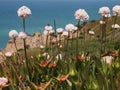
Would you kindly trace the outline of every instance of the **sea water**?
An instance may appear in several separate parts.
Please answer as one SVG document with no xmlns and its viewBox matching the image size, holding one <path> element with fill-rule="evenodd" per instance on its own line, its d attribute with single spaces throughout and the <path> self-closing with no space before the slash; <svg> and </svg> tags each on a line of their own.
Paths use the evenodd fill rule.
<svg viewBox="0 0 120 90">
<path fill-rule="evenodd" d="M 31 9 L 32 13 L 32 15 L 28 18 L 26 20 L 26 32 L 30 34 L 32 34 L 36 32 L 43 32 L 44 30 L 45 25 L 49 23 L 50 25 L 54 26 L 54 19 L 56 22 L 56 28 L 65 28 L 66 24 L 67 24 L 71 23 L 76 25 L 77 24 L 77 20 L 75 20 L 74 14 L 77 9 L 82 8 L 80 9 L 85 9 L 89 16 L 90 17 L 89 20 L 96 20 L 101 18 L 100 14 L 98 12 L 100 7 L 106 6 L 110 8 L 112 15 L 112 10 L 113 6 L 118 5 L 120 5 L 120 0 L 0 0 L 0 49 L 4 49 L 5 48 L 8 41 L 10 39 L 8 33 L 9 35 L 9 31 L 14 29 L 18 31 L 18 32 L 23 31 L 22 24 L 22 19 L 18 17 L 17 12 L 18 8 L 19 8 L 24 5 L 29 7 Z"/>
</svg>

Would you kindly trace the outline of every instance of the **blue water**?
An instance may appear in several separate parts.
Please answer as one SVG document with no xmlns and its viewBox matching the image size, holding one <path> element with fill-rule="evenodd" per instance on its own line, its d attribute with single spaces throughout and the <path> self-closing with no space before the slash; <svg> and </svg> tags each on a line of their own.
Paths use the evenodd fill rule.
<svg viewBox="0 0 120 90">
<path fill-rule="evenodd" d="M 86 10 L 90 17 L 90 20 L 95 20 L 100 18 L 100 16 L 98 13 L 99 8 L 104 6 L 108 6 L 112 11 L 112 7 L 118 4 L 120 5 L 120 0 L 0 0 L 0 49 L 4 49 L 5 48 L 8 41 L 10 39 L 8 35 L 9 31 L 13 29 L 17 30 L 19 32 L 23 30 L 22 27 L 22 20 L 17 16 L 17 12 L 18 8 L 24 5 L 28 6 L 31 10 L 32 11 L 32 15 L 26 20 L 26 30 L 29 34 L 33 34 L 33 33 L 38 31 L 42 31 L 44 30 L 44 26 L 49 23 L 49 25 L 50 23 L 53 27 L 54 19 L 56 20 L 56 24 L 57 28 L 61 27 L 64 28 L 66 24 L 70 23 L 77 24 L 77 22 L 75 19 L 74 14 L 77 9 L 81 8 Z"/>
</svg>

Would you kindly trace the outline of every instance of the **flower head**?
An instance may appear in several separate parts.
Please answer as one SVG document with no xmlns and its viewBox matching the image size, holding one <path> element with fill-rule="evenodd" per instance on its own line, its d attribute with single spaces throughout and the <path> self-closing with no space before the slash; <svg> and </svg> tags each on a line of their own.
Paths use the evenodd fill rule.
<svg viewBox="0 0 120 90">
<path fill-rule="evenodd" d="M 50 35 L 54 35 L 55 31 L 54 30 L 50 30 L 49 33 Z"/>
<path fill-rule="evenodd" d="M 40 45 L 40 49 L 44 49 L 46 47 L 44 45 Z"/>
<path fill-rule="evenodd" d="M 64 29 L 62 28 L 58 28 L 57 31 L 58 34 L 62 34 Z"/>
<path fill-rule="evenodd" d="M 99 9 L 99 13 L 103 16 L 106 17 L 110 17 L 110 11 L 109 7 L 102 7 Z"/>
<path fill-rule="evenodd" d="M 0 87 L 1 87 L 5 86 L 8 82 L 8 79 L 3 77 L 0 77 Z"/>
<path fill-rule="evenodd" d="M 23 6 L 19 8 L 17 12 L 19 17 L 23 18 L 24 19 L 28 18 L 31 14 L 31 11 L 27 6 Z"/>
<path fill-rule="evenodd" d="M 57 61 L 58 59 L 62 60 L 62 54 L 58 54 L 56 57 Z"/>
<path fill-rule="evenodd" d="M 47 58 L 48 60 L 50 57 L 51 56 L 47 53 L 43 53 L 43 56 Z"/>
<path fill-rule="evenodd" d="M 62 74 L 58 80 L 61 82 L 65 81 L 69 76 L 70 75 L 66 74 L 68 75 Z"/>
<path fill-rule="evenodd" d="M 65 28 L 66 30 L 67 31 L 72 32 L 77 29 L 75 25 L 71 24 L 67 24 Z"/>
<path fill-rule="evenodd" d="M 105 21 L 100 20 L 102 21 L 98 22 L 101 24 L 105 24 Z"/>
<path fill-rule="evenodd" d="M 54 28 L 49 24 L 48 23 L 45 27 L 45 30 L 48 31 L 52 30 Z"/>
<path fill-rule="evenodd" d="M 12 38 L 14 38 L 18 37 L 18 32 L 15 30 L 11 30 L 9 33 L 9 37 Z"/>
<path fill-rule="evenodd" d="M 68 37 L 68 32 L 67 31 L 63 31 L 62 37 L 63 36 Z"/>
<path fill-rule="evenodd" d="M 22 39 L 26 39 L 28 35 L 24 32 L 20 32 L 18 36 L 18 37 Z"/>
<path fill-rule="evenodd" d="M 109 65 L 113 64 L 112 63 L 113 57 L 111 56 L 105 56 L 102 58 L 104 62 L 105 62 Z"/>
<path fill-rule="evenodd" d="M 116 17 L 116 15 L 120 16 L 120 5 L 115 5 L 112 10 L 113 11 L 113 15 L 115 15 Z"/>
<path fill-rule="evenodd" d="M 95 33 L 95 32 L 90 30 L 89 33 L 90 35 L 94 35 Z"/>
<path fill-rule="evenodd" d="M 12 52 L 6 52 L 5 55 L 7 57 L 11 57 L 12 56 Z"/>
<path fill-rule="evenodd" d="M 87 20 L 89 19 L 89 15 L 87 13 L 84 9 L 78 9 L 75 13 L 74 17 L 75 15 L 75 19 L 82 21 Z"/>
<path fill-rule="evenodd" d="M 120 28 L 120 26 L 118 24 L 114 24 L 113 23 L 112 28 L 116 29 Z"/>
</svg>

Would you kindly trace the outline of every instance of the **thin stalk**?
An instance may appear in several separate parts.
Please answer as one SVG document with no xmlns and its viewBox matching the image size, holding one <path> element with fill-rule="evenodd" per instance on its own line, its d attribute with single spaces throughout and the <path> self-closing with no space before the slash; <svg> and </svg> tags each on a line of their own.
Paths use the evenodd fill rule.
<svg viewBox="0 0 120 90">
<path fill-rule="evenodd" d="M 78 38 L 79 40 L 78 36 L 78 32 L 80 23 L 80 19 L 78 22 L 78 27 L 76 40 L 76 56 L 78 56 Z"/>
<path fill-rule="evenodd" d="M 113 45 L 115 42 L 115 31 L 116 27 L 115 29 L 114 27 L 113 38 Z M 115 28 L 115 26 L 117 19 L 117 14 L 114 19 L 114 26 Z"/>
<path fill-rule="evenodd" d="M 30 74 L 28 65 L 28 61 L 26 48 L 26 41 L 27 40 L 23 39 L 24 49 L 25 58 L 26 62 L 26 66 L 28 74 Z M 23 19 L 23 30 L 25 33 L 25 19 Z"/>
<path fill-rule="evenodd" d="M 18 57 L 17 58 L 17 59 L 20 64 L 20 61 L 21 59 L 17 49 L 16 40 L 16 38 L 14 38 L 14 43 L 16 51 Z M 19 59 L 20 59 L 20 60 L 19 60 Z"/>
</svg>

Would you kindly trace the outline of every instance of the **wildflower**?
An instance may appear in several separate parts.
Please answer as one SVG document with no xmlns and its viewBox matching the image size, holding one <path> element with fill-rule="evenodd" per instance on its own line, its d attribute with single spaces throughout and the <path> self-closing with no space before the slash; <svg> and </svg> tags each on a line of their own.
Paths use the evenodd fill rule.
<svg viewBox="0 0 120 90">
<path fill-rule="evenodd" d="M 6 52 L 5 55 L 7 57 L 11 57 L 12 56 L 12 52 Z"/>
<path fill-rule="evenodd" d="M 46 61 L 42 61 L 40 65 L 42 67 L 46 67 L 48 64 L 48 62 Z"/>
<path fill-rule="evenodd" d="M 99 13 L 103 16 L 106 17 L 110 17 L 110 11 L 109 7 L 102 7 L 99 9 Z"/>
<path fill-rule="evenodd" d="M 28 18 L 31 14 L 32 14 L 30 9 L 26 6 L 23 6 L 19 8 L 17 12 L 18 16 L 24 19 Z"/>
<path fill-rule="evenodd" d="M 90 29 L 89 33 L 90 35 L 94 35 L 95 34 L 93 30 L 92 32 Z"/>
<path fill-rule="evenodd" d="M 98 22 L 101 24 L 105 24 L 105 21 L 100 20 L 102 21 Z"/>
<path fill-rule="evenodd" d="M 67 31 L 63 31 L 62 37 L 63 36 L 68 37 L 68 32 Z"/>
<path fill-rule="evenodd" d="M 120 28 L 120 26 L 118 24 L 114 24 L 113 23 L 112 28 L 116 29 Z"/>
<path fill-rule="evenodd" d="M 4 77 L 0 77 L 0 87 L 4 87 L 8 82 L 8 79 Z"/>
<path fill-rule="evenodd" d="M 18 32 L 15 30 L 11 30 L 9 33 L 9 37 L 12 38 L 14 38 L 18 37 Z"/>
<path fill-rule="evenodd" d="M 112 10 L 114 15 L 117 16 L 117 15 L 120 16 L 120 5 L 115 5 Z"/>
<path fill-rule="evenodd" d="M 48 23 L 45 27 L 45 30 L 48 31 L 52 30 L 54 28 L 49 24 Z"/>
<path fill-rule="evenodd" d="M 104 62 L 105 62 L 109 65 L 113 64 L 112 63 L 113 57 L 111 56 L 105 56 L 102 58 Z"/>
<path fill-rule="evenodd" d="M 43 56 L 47 58 L 48 60 L 50 57 L 48 53 L 47 53 L 43 53 Z"/>
<path fill-rule="evenodd" d="M 18 37 L 22 39 L 26 39 L 27 38 L 27 34 L 24 32 L 20 32 L 18 36 Z"/>
<path fill-rule="evenodd" d="M 79 20 L 80 21 L 88 20 L 89 19 L 89 15 L 87 13 L 84 9 L 78 9 L 75 13 L 74 17 L 75 15 L 75 19 Z"/>
<path fill-rule="evenodd" d="M 40 45 L 40 49 L 44 49 L 46 47 L 44 45 Z"/>
<path fill-rule="evenodd" d="M 50 30 L 49 34 L 52 36 L 53 34 L 54 36 L 55 31 L 54 30 Z"/>
<path fill-rule="evenodd" d="M 49 68 L 54 67 L 58 66 L 56 65 L 58 64 L 54 61 L 55 62 L 51 62 L 48 66 Z"/>
<path fill-rule="evenodd" d="M 58 28 L 57 31 L 58 34 L 62 34 L 64 29 L 62 28 Z"/>
<path fill-rule="evenodd" d="M 72 31 L 76 30 L 76 27 L 72 24 L 67 24 L 65 28 L 65 30 L 69 32 L 74 32 Z"/>
<path fill-rule="evenodd" d="M 62 54 L 58 54 L 56 57 L 57 61 L 58 59 L 62 60 Z"/>
<path fill-rule="evenodd" d="M 85 55 L 83 54 L 81 55 L 76 57 L 78 61 L 79 60 L 81 61 L 85 60 Z"/>
<path fill-rule="evenodd" d="M 61 82 L 65 81 L 69 76 L 70 75 L 63 75 L 65 74 L 61 75 L 59 79 L 57 79 Z"/>
</svg>

